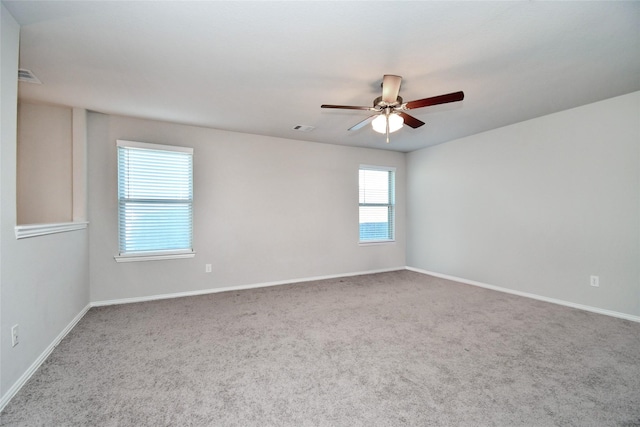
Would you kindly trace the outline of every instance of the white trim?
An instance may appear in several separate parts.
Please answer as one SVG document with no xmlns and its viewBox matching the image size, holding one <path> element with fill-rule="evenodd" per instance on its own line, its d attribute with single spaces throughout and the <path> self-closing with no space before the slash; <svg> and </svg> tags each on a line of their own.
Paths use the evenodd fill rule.
<svg viewBox="0 0 640 427">
<path fill-rule="evenodd" d="M 193 154 L 193 148 L 189 147 L 165 145 L 161 144 L 149 143 L 133 141 L 123 140 L 117 140 L 116 145 L 121 147 L 134 148 L 157 150 L 170 151 L 183 152 Z"/>
<path fill-rule="evenodd" d="M 84 229 L 86 229 L 88 225 L 88 221 L 80 221 L 76 222 L 55 223 L 47 224 L 39 224 L 19 225 L 15 226 L 15 231 L 16 239 L 20 239 L 34 237 L 43 235 L 67 232 Z"/>
<path fill-rule="evenodd" d="M 114 256 L 115 261 L 119 263 L 128 262 L 153 261 L 173 259 L 178 259 L 191 258 L 195 257 L 195 252 L 191 251 L 192 252 L 179 252 L 169 253 L 161 254 L 163 253 L 149 254 L 140 254 L 118 255 Z"/>
<path fill-rule="evenodd" d="M 44 351 L 31 365 L 15 383 L 14 383 L 0 400 L 0 410 L 1 412 L 10 401 L 38 369 L 58 345 L 83 317 L 92 306 L 88 303 L 65 328 Z"/>
<path fill-rule="evenodd" d="M 252 284 L 240 285 L 184 292 L 154 295 L 138 297 L 98 301 L 91 302 L 91 307 L 97 307 L 121 304 L 144 302 L 158 300 L 209 294 L 223 292 L 251 289 L 305 282 L 355 276 L 380 273 L 405 270 L 405 266 L 399 267 L 350 273 L 302 278 L 279 281 L 256 283 Z"/>
<path fill-rule="evenodd" d="M 222 292 L 250 289 L 321 280 L 397 271 L 406 270 L 462 283 L 543 301 L 619 318 L 636 322 L 640 322 L 640 317 L 623 313 L 578 304 L 496 286 L 412 267 L 407 266 L 383 269 L 332 275 L 319 276 L 300 279 L 294 279 L 282 281 L 267 282 L 177 293 L 92 302 L 82 309 L 76 316 L 3 396 L 0 400 L 0 411 L 2 411 L 10 401 L 26 383 L 59 344 L 84 316 L 90 308 L 119 304 L 134 303 L 181 297 L 201 295 Z"/>
<path fill-rule="evenodd" d="M 396 167 L 388 166 L 371 165 L 359 164 L 359 169 L 369 170 L 380 171 L 385 171 L 396 172 Z"/>
<path fill-rule="evenodd" d="M 595 307 L 575 303 L 525 292 L 510 289 L 484 283 L 448 275 L 411 267 L 407 266 L 406 269 L 412 271 L 423 274 L 471 285 L 497 291 L 547 302 L 587 311 L 640 323 L 640 316 L 633 315 Z"/>
<path fill-rule="evenodd" d="M 378 240 L 364 241 L 360 241 L 358 242 L 359 246 L 369 246 L 378 245 L 393 244 L 397 243 L 395 239 L 391 240 Z"/>
</svg>

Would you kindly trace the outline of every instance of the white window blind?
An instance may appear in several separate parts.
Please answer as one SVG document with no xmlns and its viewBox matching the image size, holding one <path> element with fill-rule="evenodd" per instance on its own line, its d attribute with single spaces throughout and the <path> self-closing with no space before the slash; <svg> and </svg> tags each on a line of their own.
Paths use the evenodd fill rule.
<svg viewBox="0 0 640 427">
<path fill-rule="evenodd" d="M 359 226 L 360 242 L 371 242 L 394 241 L 395 199 L 395 169 L 370 166 L 361 166 L 359 172 Z"/>
<path fill-rule="evenodd" d="M 118 160 L 119 239 L 119 255 L 136 254 L 158 254 L 192 252 L 193 180 L 193 148 L 179 147 L 117 140 Z"/>
</svg>

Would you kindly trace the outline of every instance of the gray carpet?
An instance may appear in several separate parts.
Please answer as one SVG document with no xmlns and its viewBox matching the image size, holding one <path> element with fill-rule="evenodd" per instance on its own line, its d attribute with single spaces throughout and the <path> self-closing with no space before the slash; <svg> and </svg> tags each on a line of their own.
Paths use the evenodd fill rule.
<svg viewBox="0 0 640 427">
<path fill-rule="evenodd" d="M 443 280 L 407 271 L 396 272 L 168 300 L 91 309 L 5 409 L 1 416 L 1 426 L 89 426 L 198 425 L 230 426 L 388 426 L 409 425 L 454 426 L 640 426 L 640 324 Z"/>
</svg>

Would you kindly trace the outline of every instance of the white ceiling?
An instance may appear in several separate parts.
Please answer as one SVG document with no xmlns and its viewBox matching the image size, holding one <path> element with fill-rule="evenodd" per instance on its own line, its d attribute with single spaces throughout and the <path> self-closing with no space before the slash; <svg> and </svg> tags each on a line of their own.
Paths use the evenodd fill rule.
<svg viewBox="0 0 640 427">
<path fill-rule="evenodd" d="M 409 151 L 619 95 L 640 90 L 640 2 L 269 2 L 46 2 L 2 1 L 21 26 L 20 67 L 32 70 L 43 85 L 20 83 L 20 99 L 80 107 L 101 112 L 154 119 L 234 131 L 317 142 Z M 381 93 L 380 84 L 384 73 L 404 76 L 400 95 L 407 101 L 463 90 L 466 96 L 463 102 L 413 110 L 411 114 L 428 124 L 416 130 L 406 127 L 392 135 L 390 145 L 369 127 L 348 133 L 347 129 L 367 116 L 367 111 L 319 109 L 321 104 L 369 105 Z M 315 130 L 305 133 L 291 129 L 297 124 L 314 126 Z"/>
</svg>

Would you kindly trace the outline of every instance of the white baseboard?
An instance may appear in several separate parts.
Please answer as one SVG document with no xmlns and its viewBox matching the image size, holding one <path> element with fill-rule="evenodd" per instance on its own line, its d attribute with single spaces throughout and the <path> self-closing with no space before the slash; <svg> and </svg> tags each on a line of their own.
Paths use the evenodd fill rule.
<svg viewBox="0 0 640 427">
<path fill-rule="evenodd" d="M 0 399 L 0 411 L 2 411 L 9 402 L 32 376 L 58 345 L 83 317 L 91 307 L 95 307 L 157 300 L 222 292 L 258 288 L 311 281 L 354 276 L 387 272 L 405 270 L 404 266 L 400 267 L 332 275 L 321 276 L 280 281 L 233 286 L 203 290 L 131 298 L 92 302 L 85 307 L 65 328 L 13 385 Z"/>
<path fill-rule="evenodd" d="M 355 276 L 388 272 L 406 270 L 406 266 L 391 268 L 358 272 L 302 278 L 279 281 L 267 282 L 216 288 L 212 288 L 203 290 L 191 291 L 175 293 L 146 296 L 111 300 L 95 301 L 91 303 L 91 307 L 96 307 L 132 303 L 143 302 L 166 299 L 201 295 L 224 292 L 259 288 L 305 282 Z"/>
<path fill-rule="evenodd" d="M 76 324 L 80 321 L 90 308 L 90 303 L 87 306 L 83 308 L 65 328 L 44 351 L 31 365 L 6 393 L 0 400 L 0 411 L 2 411 L 9 402 L 18 392 L 37 370 L 69 332 L 74 328 Z"/>
<path fill-rule="evenodd" d="M 176 293 L 130 298 L 90 302 L 67 326 L 14 384 L 0 400 L 0 411 L 2 411 L 9 402 L 32 376 L 62 340 L 75 326 L 83 317 L 91 307 L 95 307 L 157 300 L 240 290 L 251 289 L 312 281 L 379 273 L 406 270 L 493 290 L 557 304 L 640 323 L 640 317 L 604 309 L 579 304 L 487 284 L 462 278 L 406 266 L 393 268 L 323 276 L 251 284 Z"/>
<path fill-rule="evenodd" d="M 628 314 L 599 308 L 547 297 L 525 292 L 518 291 L 471 280 L 434 272 L 407 266 L 406 269 L 412 271 L 428 275 L 453 281 L 480 287 L 511 294 L 543 301 L 578 309 L 636 322 L 640 322 L 640 316 L 636 316 Z"/>
</svg>

